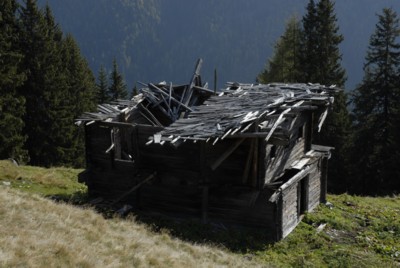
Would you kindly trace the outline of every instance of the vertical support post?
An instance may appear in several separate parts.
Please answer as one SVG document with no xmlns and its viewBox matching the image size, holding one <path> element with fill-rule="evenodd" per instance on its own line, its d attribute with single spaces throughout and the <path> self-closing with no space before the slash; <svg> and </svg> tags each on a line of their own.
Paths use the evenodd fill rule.
<svg viewBox="0 0 400 268">
<path fill-rule="evenodd" d="M 305 153 L 311 150 L 312 143 L 313 137 L 313 129 L 314 113 L 311 111 L 310 110 L 308 117 L 308 122 L 306 122 L 305 137 Z"/>
<path fill-rule="evenodd" d="M 278 198 L 276 205 L 276 211 L 275 216 L 276 228 L 275 233 L 276 231 L 276 241 L 280 241 L 283 237 L 283 199 L 282 192 Z"/>
<path fill-rule="evenodd" d="M 321 168 L 321 188 L 320 199 L 320 203 L 325 203 L 327 202 L 326 198 L 327 194 L 327 183 L 328 165 L 328 157 L 324 156 L 322 159 Z"/>
</svg>

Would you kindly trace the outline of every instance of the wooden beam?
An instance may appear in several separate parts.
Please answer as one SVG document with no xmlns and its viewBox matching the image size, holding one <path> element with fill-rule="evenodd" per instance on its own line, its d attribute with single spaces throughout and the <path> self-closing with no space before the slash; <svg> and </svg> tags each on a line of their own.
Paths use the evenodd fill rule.
<svg viewBox="0 0 400 268">
<path fill-rule="evenodd" d="M 229 135 L 224 138 L 266 138 L 269 134 L 269 132 L 255 132 L 249 133 L 251 132 L 245 132 L 245 133 L 230 135 Z M 274 134 L 274 137 L 286 138 L 287 140 L 289 137 L 288 135 L 280 134 Z"/>
<path fill-rule="evenodd" d="M 278 190 L 273 193 L 269 200 L 271 202 L 276 202 L 283 191 L 287 188 L 303 178 L 308 174 L 311 172 L 311 168 L 308 166 L 305 167 L 305 168 L 300 171 L 295 175 L 287 181 L 287 182 L 280 186 Z"/>
<path fill-rule="evenodd" d="M 247 157 L 244 171 L 242 177 L 242 183 L 245 184 L 247 183 L 249 173 L 252 160 L 253 156 L 254 139 L 253 141 L 252 139 L 251 143 Z"/>
<path fill-rule="evenodd" d="M 171 100 L 176 103 L 180 106 L 184 107 L 185 109 L 189 111 L 194 111 L 189 107 L 187 106 L 183 103 L 177 100 L 173 97 L 171 95 L 170 100 Z M 159 88 L 153 84 L 151 83 L 150 82 L 149 87 L 156 90 L 161 93 L 161 94 L 166 96 L 169 97 L 169 94 L 164 92 L 164 91 Z"/>
<path fill-rule="evenodd" d="M 133 192 L 138 189 L 144 184 L 154 178 L 156 174 L 156 172 L 154 172 L 154 173 L 150 175 L 142 181 L 133 187 L 128 191 L 112 202 L 111 205 L 112 206 L 124 199 L 126 197 Z"/>
<path fill-rule="evenodd" d="M 211 165 L 211 169 L 214 170 L 220 166 L 223 162 L 225 160 L 236 150 L 245 139 L 246 138 L 243 138 L 235 142 L 225 153 L 224 153 Z"/>
</svg>

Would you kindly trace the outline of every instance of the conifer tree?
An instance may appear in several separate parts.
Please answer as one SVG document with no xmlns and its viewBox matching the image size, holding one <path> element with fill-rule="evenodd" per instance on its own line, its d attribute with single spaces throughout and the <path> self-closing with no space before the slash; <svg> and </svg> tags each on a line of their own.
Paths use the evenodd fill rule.
<svg viewBox="0 0 400 268">
<path fill-rule="evenodd" d="M 26 113 L 24 117 L 25 125 L 24 132 L 28 137 L 26 144 L 26 149 L 28 150 L 30 158 L 30 163 L 36 165 L 50 165 L 44 158 L 51 159 L 53 158 L 45 154 L 52 145 L 49 139 L 50 136 L 48 132 L 49 126 L 51 122 L 47 108 L 56 106 L 52 103 L 49 103 L 54 85 L 49 84 L 55 74 L 54 57 L 58 56 L 54 40 L 55 36 L 52 35 L 47 27 L 47 22 L 45 16 L 37 7 L 36 1 L 32 0 L 27 0 L 24 7 L 21 8 L 21 22 L 22 26 L 21 33 L 21 49 L 25 55 L 23 63 L 27 73 L 27 79 L 20 89 L 21 94 L 26 98 Z"/>
<path fill-rule="evenodd" d="M 109 89 L 109 95 L 111 96 L 111 100 L 124 99 L 128 97 L 127 87 L 124 81 L 122 74 L 119 72 L 117 62 L 115 58 L 113 61 L 113 69 L 110 76 L 111 83 Z"/>
<path fill-rule="evenodd" d="M 129 98 L 131 99 L 137 95 L 138 95 L 138 90 L 136 85 L 132 88 Z"/>
<path fill-rule="evenodd" d="M 301 41 L 300 59 L 303 72 L 302 74 L 303 78 L 302 82 L 306 83 L 315 81 L 320 78 L 315 77 L 317 74 L 315 65 L 318 61 L 317 53 L 318 49 L 318 35 L 317 28 L 318 30 L 317 12 L 316 5 L 314 1 L 310 0 L 307 6 L 307 11 L 306 15 L 302 18 L 303 32 L 303 37 Z"/>
<path fill-rule="evenodd" d="M 95 99 L 94 92 L 94 79 L 87 65 L 79 55 L 79 50 L 71 37 L 63 38 L 63 34 L 56 22 L 48 5 L 43 11 L 38 8 L 35 0 L 26 0 L 26 6 L 21 9 L 22 35 L 21 49 L 25 52 L 25 57 L 23 62 L 28 74 L 26 82 L 21 86 L 20 91 L 26 99 L 25 132 L 28 137 L 26 144 L 31 160 L 31 164 L 44 166 L 61 165 L 76 166 L 81 165 L 83 161 L 78 156 L 83 155 L 82 138 L 74 124 L 74 118 L 84 111 L 91 110 Z"/>
<path fill-rule="evenodd" d="M 84 163 L 84 139 L 82 129 L 78 128 L 74 125 L 74 120 L 83 113 L 89 111 L 94 111 L 96 103 L 96 90 L 95 79 L 85 59 L 82 58 L 79 48 L 71 35 L 67 35 L 63 40 L 62 45 L 62 56 L 64 65 L 63 67 L 66 80 L 65 83 L 67 87 L 65 92 L 66 96 L 61 107 L 65 114 L 62 116 L 63 122 L 60 126 L 64 129 L 64 139 L 60 140 L 58 146 L 63 148 L 64 152 L 64 158 L 59 160 L 59 164 L 70 165 L 77 167 L 82 167 Z"/>
<path fill-rule="evenodd" d="M 400 169 L 398 161 L 400 154 L 399 130 L 400 106 L 400 31 L 399 18 L 393 9 L 385 8 L 379 18 L 375 31 L 372 35 L 366 57 L 363 80 L 353 93 L 352 100 L 354 104 L 355 134 L 353 152 L 353 161 L 355 165 L 354 177 L 357 183 L 361 184 L 363 193 L 370 194 L 396 192 L 400 192 Z M 355 189 L 357 193 L 361 189 Z"/>
<path fill-rule="evenodd" d="M 23 58 L 22 52 L 18 51 L 19 33 L 19 28 L 16 15 L 18 5 L 15 0 L 3 0 L 0 4 L 0 95 L 0 159 L 8 158 L 12 158 L 18 161 L 23 162 L 27 161 L 27 152 L 23 148 L 26 137 L 22 132 L 24 126 L 23 117 L 25 110 L 25 98 L 18 94 L 17 87 L 21 85 L 25 79 L 25 74 L 21 67 L 21 62 Z"/>
<path fill-rule="evenodd" d="M 292 17 L 287 24 L 284 34 L 279 39 L 276 43 L 275 46 L 274 54 L 263 71 L 257 76 L 257 81 L 261 83 L 282 82 L 299 82 L 301 78 L 301 68 L 299 58 L 300 60 L 300 49 L 302 37 L 302 31 L 300 23 L 296 17 Z"/>
<path fill-rule="evenodd" d="M 108 83 L 107 79 L 108 79 L 106 71 L 103 65 L 101 65 L 98 75 L 98 83 L 96 84 L 97 88 L 97 103 L 101 104 L 102 103 L 106 103 L 110 101 L 110 98 L 108 90 Z"/>
<path fill-rule="evenodd" d="M 334 10 L 334 3 L 330 0 L 320 0 L 317 4 L 312 0 L 310 0 L 307 9 L 308 13 L 303 17 L 304 37 L 304 43 L 301 57 L 305 72 L 303 76 L 306 80 L 302 82 L 320 83 L 328 86 L 335 85 L 339 87 L 343 87 L 346 79 L 345 71 L 341 66 L 341 55 L 339 49 L 339 44 L 343 41 L 343 37 L 339 32 L 336 16 Z M 328 115 L 327 119 L 321 131 L 313 142 L 335 147 L 330 164 L 329 172 L 328 176 L 329 180 L 329 190 L 337 192 L 346 190 L 346 182 L 349 170 L 347 157 L 351 126 L 351 122 L 347 106 L 347 94 L 340 92 L 335 95 L 335 100 L 332 111 Z"/>
</svg>

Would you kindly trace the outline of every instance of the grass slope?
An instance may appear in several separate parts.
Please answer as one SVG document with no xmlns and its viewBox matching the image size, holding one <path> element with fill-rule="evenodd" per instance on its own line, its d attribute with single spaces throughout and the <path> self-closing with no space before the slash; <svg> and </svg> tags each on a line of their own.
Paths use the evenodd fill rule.
<svg viewBox="0 0 400 268">
<path fill-rule="evenodd" d="M 85 188 L 77 182 L 77 175 L 81 170 L 62 168 L 47 169 L 14 165 L 8 161 L 0 161 L 0 232 L 0 267 L 28 266 L 33 267 L 52 266 L 101 267 L 221 267 L 252 267 L 256 266 L 283 267 L 400 267 L 400 197 L 373 198 L 344 195 L 328 196 L 331 206 L 321 205 L 315 212 L 307 214 L 297 228 L 284 240 L 274 244 L 268 244 L 263 237 L 262 230 L 252 231 L 229 229 L 189 222 L 174 222 L 166 220 L 153 219 L 139 221 L 133 218 L 123 219 L 114 218 L 108 219 L 88 208 L 82 208 L 62 203 L 56 203 L 42 196 L 60 196 L 75 203 L 84 197 Z"/>
</svg>

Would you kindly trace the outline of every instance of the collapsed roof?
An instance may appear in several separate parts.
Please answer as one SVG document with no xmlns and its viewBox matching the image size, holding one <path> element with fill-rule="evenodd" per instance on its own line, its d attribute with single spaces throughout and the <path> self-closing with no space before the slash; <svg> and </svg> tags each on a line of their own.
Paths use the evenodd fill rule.
<svg viewBox="0 0 400 268">
<path fill-rule="evenodd" d="M 173 144 L 189 140 L 194 141 L 203 140 L 215 143 L 226 138 L 255 137 L 264 137 L 268 141 L 272 136 L 276 139 L 288 139 L 287 130 L 289 126 L 285 126 L 285 117 L 295 115 L 302 111 L 309 110 L 323 109 L 317 126 L 320 129 L 327 115 L 328 109 L 333 102 L 333 93 L 340 90 L 334 86 L 327 87 L 317 84 L 285 84 L 281 83 L 263 84 L 250 84 L 228 83 L 225 89 L 219 91 L 208 89 L 207 84 L 203 85 L 199 73 L 202 61 L 198 60 L 194 74 L 188 85 L 175 85 L 164 83 L 144 85 L 139 94 L 130 100 L 119 100 L 110 104 L 104 104 L 98 105 L 98 113 L 86 113 L 76 121 L 88 124 L 97 121 L 152 125 L 163 128 L 160 132 L 149 138 L 148 144 L 153 143 L 163 144 L 167 142 Z"/>
</svg>

